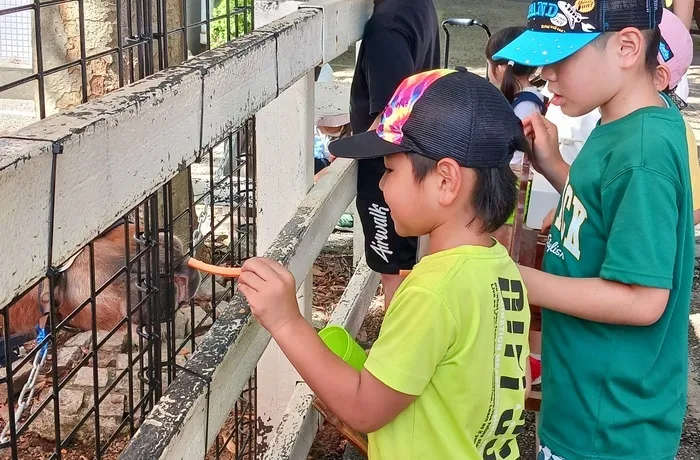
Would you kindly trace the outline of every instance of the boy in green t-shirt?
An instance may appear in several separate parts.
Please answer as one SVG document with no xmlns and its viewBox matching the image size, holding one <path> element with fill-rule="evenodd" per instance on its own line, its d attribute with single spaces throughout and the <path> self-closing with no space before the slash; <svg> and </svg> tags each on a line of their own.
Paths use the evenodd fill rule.
<svg viewBox="0 0 700 460">
<path fill-rule="evenodd" d="M 342 158 L 385 158 L 386 172 L 380 184 L 399 236 L 431 235 L 428 253 L 402 283 L 388 309 L 380 333 L 361 373 L 331 353 L 298 311 L 293 276 L 279 264 L 265 259 L 252 259 L 243 264 L 239 287 L 250 303 L 251 311 L 269 332 L 310 387 L 338 417 L 357 430 L 369 433 L 369 458 L 373 460 L 476 459 L 519 459 L 516 435 L 523 429 L 530 313 L 520 273 L 504 248 L 489 235 L 507 220 L 517 202 L 516 178 L 508 166 L 514 152 L 530 150 L 520 122 L 501 93 L 484 79 L 468 72 L 442 69 L 411 76 L 400 85 L 383 114 L 378 129 L 329 144 L 331 153 Z"/>
<path fill-rule="evenodd" d="M 525 121 L 525 132 L 534 138 L 534 164 L 562 194 L 546 247 L 542 272 L 521 267 L 531 303 L 542 307 L 542 401 L 539 431 L 542 446 L 540 459 L 671 460 L 678 448 L 686 405 L 688 347 L 687 336 L 694 253 L 693 215 L 686 134 L 682 116 L 668 98 L 657 93 L 655 82 L 662 4 L 653 0 L 554 0 L 532 2 L 528 15 L 528 30 L 496 56 L 540 67 L 554 96 L 551 103 L 559 105 L 567 116 L 581 116 L 600 106 L 601 119 L 570 168 L 559 155 L 556 127 L 538 115 Z"/>
</svg>

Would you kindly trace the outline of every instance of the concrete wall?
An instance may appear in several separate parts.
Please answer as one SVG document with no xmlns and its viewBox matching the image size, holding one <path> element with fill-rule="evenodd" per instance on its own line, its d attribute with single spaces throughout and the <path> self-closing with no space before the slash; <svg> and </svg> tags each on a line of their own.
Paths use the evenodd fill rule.
<svg viewBox="0 0 700 460">
<path fill-rule="evenodd" d="M 305 2 L 290 0 L 255 0 L 254 4 L 255 12 L 255 22 L 254 27 L 257 28 L 261 27 L 269 23 L 297 10 L 299 5 Z"/>
</svg>

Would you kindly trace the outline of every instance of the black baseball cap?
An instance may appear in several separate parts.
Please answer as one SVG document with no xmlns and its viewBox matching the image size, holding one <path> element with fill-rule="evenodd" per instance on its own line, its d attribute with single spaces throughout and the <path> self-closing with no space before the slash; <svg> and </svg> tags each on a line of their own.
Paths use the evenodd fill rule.
<svg viewBox="0 0 700 460">
<path fill-rule="evenodd" d="M 537 0 L 530 4 L 527 17 L 527 30 L 516 39 L 493 56 L 497 60 L 508 60 L 524 65 L 535 67 L 550 65 L 569 57 L 597 38 L 602 33 L 619 31 L 628 27 L 634 27 L 640 30 L 648 30 L 657 27 L 661 22 L 663 10 L 663 0 Z"/>
<path fill-rule="evenodd" d="M 329 144 L 329 152 L 338 157 L 360 159 L 378 158 L 395 153 L 413 153 L 438 161 L 444 158 L 453 158 L 460 166 L 472 168 L 485 168 L 498 167 L 508 164 L 523 137 L 522 124 L 505 98 L 498 89 L 483 78 L 463 70 L 439 69 L 416 74 L 404 80 L 398 88 L 381 116 L 381 121 L 377 129 L 335 141 Z"/>
</svg>

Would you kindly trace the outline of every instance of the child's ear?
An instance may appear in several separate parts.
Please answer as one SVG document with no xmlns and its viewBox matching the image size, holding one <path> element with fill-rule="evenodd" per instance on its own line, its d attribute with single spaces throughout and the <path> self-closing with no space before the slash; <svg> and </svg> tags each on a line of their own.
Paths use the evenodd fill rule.
<svg viewBox="0 0 700 460">
<path fill-rule="evenodd" d="M 669 87 L 671 75 L 669 68 L 665 65 L 658 65 L 656 70 L 655 79 L 655 86 L 658 91 L 664 91 Z"/>
<path fill-rule="evenodd" d="M 507 65 L 497 65 L 489 61 L 488 66 L 490 69 L 493 79 L 492 83 L 498 83 L 502 81 L 506 66 Z"/>
<path fill-rule="evenodd" d="M 437 163 L 436 170 L 439 180 L 439 201 L 441 205 L 446 206 L 450 205 L 458 196 L 462 185 L 462 180 L 461 169 L 455 160 L 448 158 L 444 158 Z"/>
<path fill-rule="evenodd" d="M 645 49 L 646 43 L 640 30 L 632 27 L 628 27 L 617 33 L 616 40 L 617 49 L 620 62 L 620 68 L 627 69 L 634 68 L 640 62 L 644 63 L 645 57 Z"/>
</svg>

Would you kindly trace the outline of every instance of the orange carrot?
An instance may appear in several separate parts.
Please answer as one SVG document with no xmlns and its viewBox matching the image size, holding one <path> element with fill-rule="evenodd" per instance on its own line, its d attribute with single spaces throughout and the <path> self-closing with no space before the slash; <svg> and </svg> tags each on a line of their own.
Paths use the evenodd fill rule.
<svg viewBox="0 0 700 460">
<path fill-rule="evenodd" d="M 214 265 L 209 264 L 193 258 L 188 259 L 188 264 L 190 267 L 206 273 L 217 275 L 228 278 L 236 278 L 240 276 L 241 272 L 241 267 L 222 267 Z"/>
</svg>

